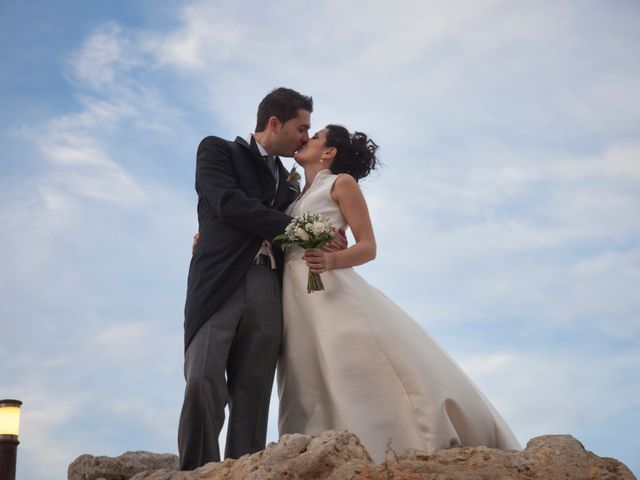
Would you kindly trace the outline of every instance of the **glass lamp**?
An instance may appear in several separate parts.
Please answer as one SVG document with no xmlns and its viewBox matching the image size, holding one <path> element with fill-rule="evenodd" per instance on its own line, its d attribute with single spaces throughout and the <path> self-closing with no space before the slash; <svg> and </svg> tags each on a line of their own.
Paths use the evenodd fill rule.
<svg viewBox="0 0 640 480">
<path fill-rule="evenodd" d="M 21 401 L 10 399 L 0 400 L 0 480 L 15 480 L 16 462 L 19 430 Z"/>
</svg>

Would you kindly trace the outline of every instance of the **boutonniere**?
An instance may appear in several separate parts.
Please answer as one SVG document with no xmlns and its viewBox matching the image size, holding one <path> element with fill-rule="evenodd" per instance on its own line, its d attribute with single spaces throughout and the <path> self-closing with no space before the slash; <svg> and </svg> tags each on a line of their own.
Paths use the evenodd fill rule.
<svg viewBox="0 0 640 480">
<path fill-rule="evenodd" d="M 297 166 L 293 166 L 286 180 L 289 183 L 299 183 L 301 179 L 301 175 L 297 172 L 296 167 Z"/>
</svg>

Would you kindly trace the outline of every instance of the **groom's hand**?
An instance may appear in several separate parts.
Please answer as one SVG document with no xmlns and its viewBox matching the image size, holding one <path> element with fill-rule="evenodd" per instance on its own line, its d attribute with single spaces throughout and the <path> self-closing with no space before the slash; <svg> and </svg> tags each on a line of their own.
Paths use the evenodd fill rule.
<svg viewBox="0 0 640 480">
<path fill-rule="evenodd" d="M 200 236 L 199 232 L 195 234 L 193 238 L 192 251 L 192 256 L 195 252 L 195 250 L 199 241 L 200 237 Z"/>
<path fill-rule="evenodd" d="M 341 229 L 337 230 L 334 227 L 333 232 L 335 238 L 320 249 L 325 252 L 330 252 L 343 250 L 347 248 L 348 244 L 345 230 Z"/>
</svg>

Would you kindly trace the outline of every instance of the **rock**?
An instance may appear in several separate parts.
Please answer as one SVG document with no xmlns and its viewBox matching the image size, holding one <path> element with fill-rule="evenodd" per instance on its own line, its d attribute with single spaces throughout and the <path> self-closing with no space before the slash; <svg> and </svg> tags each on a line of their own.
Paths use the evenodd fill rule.
<svg viewBox="0 0 640 480">
<path fill-rule="evenodd" d="M 281 479 L 314 479 L 321 480 L 330 478 L 334 471 L 346 464 L 372 464 L 371 458 L 356 436 L 346 431 L 328 431 L 315 436 L 309 436 L 297 434 L 284 435 L 279 442 L 269 444 L 263 451 L 234 460 L 229 459 L 219 463 L 211 463 L 191 472 L 176 472 L 164 471 L 137 475 L 131 480 L 194 480 L 199 479 L 252 480 Z"/>
<path fill-rule="evenodd" d="M 389 478 L 427 478 L 431 480 L 441 480 L 520 479 L 524 480 L 537 479 L 632 480 L 636 478 L 624 464 L 614 459 L 599 457 L 584 449 L 583 445 L 570 435 L 547 435 L 531 439 L 523 451 L 500 450 L 484 447 L 461 447 L 439 450 L 429 453 L 413 450 L 409 450 L 395 462 L 388 463 L 387 468 L 391 474 Z"/>
<path fill-rule="evenodd" d="M 117 457 L 83 455 L 77 458 L 68 468 L 68 480 L 128 480 L 136 474 L 142 472 L 150 470 L 167 469 L 177 470 L 179 467 L 179 461 L 177 456 L 172 454 L 158 454 L 141 451 L 135 452 L 127 452 Z"/>
<path fill-rule="evenodd" d="M 127 460 L 127 454 L 117 458 L 81 456 L 69 467 L 69 479 L 96 480 L 103 478 L 110 480 L 130 479 L 138 480 L 272 480 L 303 479 L 326 480 L 413 480 L 421 479 L 438 480 L 490 480 L 499 479 L 530 480 L 535 479 L 634 480 L 634 475 L 626 466 L 615 459 L 599 457 L 585 449 L 579 441 L 569 435 L 548 435 L 532 439 L 523 451 L 508 451 L 482 447 L 460 447 L 438 450 L 430 453 L 417 450 L 410 450 L 398 456 L 390 450 L 386 463 L 374 464 L 366 450 L 355 435 L 345 431 L 329 431 L 315 436 L 286 435 L 277 443 L 270 443 L 263 451 L 218 463 L 211 463 L 191 472 L 177 472 L 177 458 L 171 455 L 175 463 L 152 470 L 145 464 L 147 471 L 137 470 L 135 475 L 124 476 L 124 463 L 140 465 L 144 462 Z M 72 477 L 72 467 L 78 463 L 84 465 L 81 476 Z M 90 461 L 80 461 L 85 459 L 101 460 L 93 472 L 88 468 Z M 112 470 L 104 468 L 107 464 Z"/>
</svg>

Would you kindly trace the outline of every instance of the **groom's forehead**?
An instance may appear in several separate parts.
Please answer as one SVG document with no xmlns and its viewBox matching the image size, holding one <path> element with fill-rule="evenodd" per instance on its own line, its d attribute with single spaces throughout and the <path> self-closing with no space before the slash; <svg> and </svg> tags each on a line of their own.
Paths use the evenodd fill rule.
<svg viewBox="0 0 640 480">
<path fill-rule="evenodd" d="M 296 117 L 295 117 L 290 120 L 297 125 L 307 127 L 305 128 L 309 129 L 311 125 L 310 117 L 312 112 L 303 109 L 299 109 Z"/>
<path fill-rule="evenodd" d="M 291 127 L 297 129 L 303 129 L 307 131 L 311 128 L 310 121 L 302 119 L 296 118 L 294 118 L 285 123 Z"/>
</svg>

